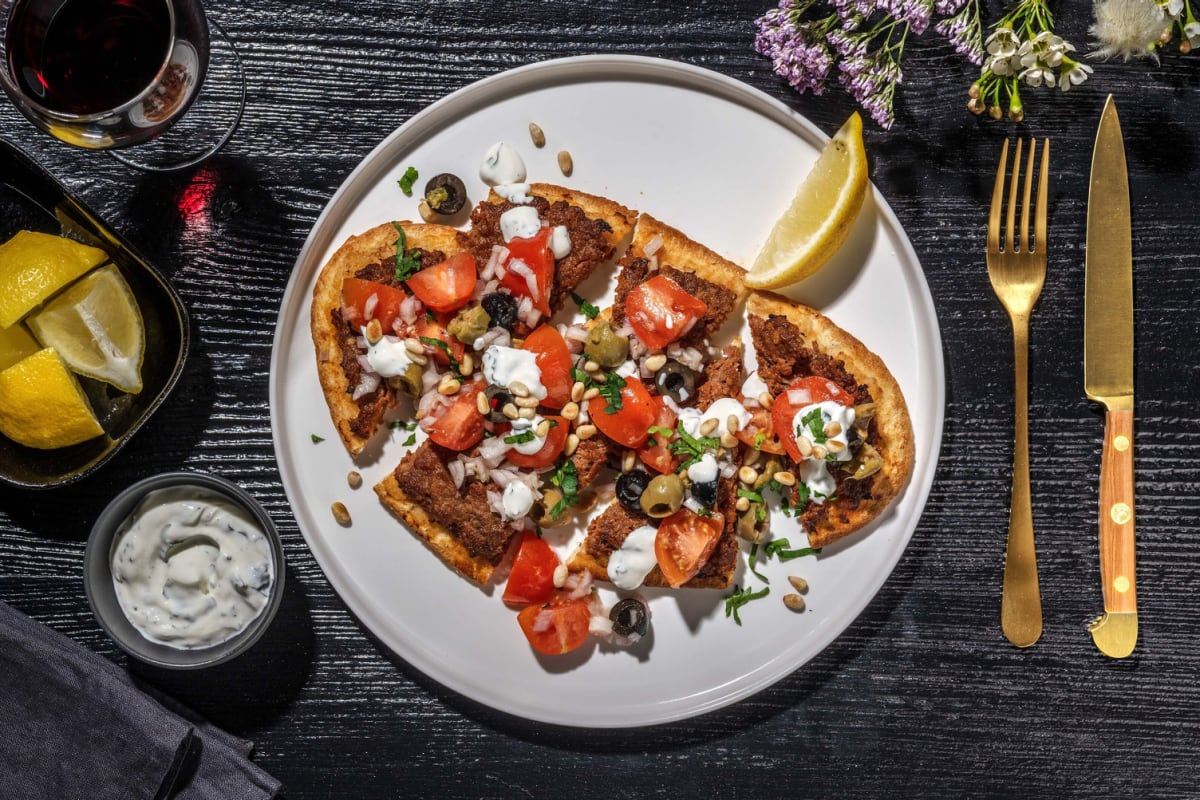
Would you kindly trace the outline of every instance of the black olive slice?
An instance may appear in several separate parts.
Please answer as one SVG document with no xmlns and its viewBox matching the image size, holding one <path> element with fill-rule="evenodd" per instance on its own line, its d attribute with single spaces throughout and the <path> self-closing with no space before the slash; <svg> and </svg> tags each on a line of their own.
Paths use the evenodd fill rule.
<svg viewBox="0 0 1200 800">
<path fill-rule="evenodd" d="M 511 332 L 517 320 L 519 302 L 511 295 L 498 292 L 494 292 L 484 296 L 481 301 L 482 308 L 489 314 L 491 325 L 502 328 Z"/>
<path fill-rule="evenodd" d="M 715 508 L 717 503 L 718 481 L 715 479 L 709 482 L 699 483 L 693 482 L 690 487 L 690 491 L 693 498 L 699 503 L 707 508 Z"/>
<path fill-rule="evenodd" d="M 639 470 L 627 471 L 619 475 L 616 482 L 616 495 L 618 500 L 627 510 L 640 515 L 644 513 L 640 503 L 642 495 L 651 481 L 650 476 L 646 472 Z"/>
<path fill-rule="evenodd" d="M 649 616 L 647 608 L 643 602 L 635 598 L 626 598 L 617 602 L 610 612 L 610 619 L 613 624 L 613 632 L 619 635 L 627 637 L 634 634 L 644 636 L 648 630 Z"/>
<path fill-rule="evenodd" d="M 669 360 L 655 375 L 655 383 L 659 394 L 669 396 L 678 403 L 689 403 L 695 396 L 697 373 L 685 365 L 677 361 Z"/>
<path fill-rule="evenodd" d="M 452 216 L 462 209 L 466 202 L 467 196 L 466 188 L 461 179 L 450 173 L 441 173 L 431 178 L 427 183 L 425 189 L 425 200 L 430 209 L 439 215 Z"/>
<path fill-rule="evenodd" d="M 507 392 L 507 390 L 502 387 L 490 385 L 485 390 L 485 396 L 487 400 L 490 411 L 488 418 L 491 422 L 498 423 L 506 423 L 511 421 L 501 411 L 506 405 L 514 402 L 512 395 Z"/>
</svg>

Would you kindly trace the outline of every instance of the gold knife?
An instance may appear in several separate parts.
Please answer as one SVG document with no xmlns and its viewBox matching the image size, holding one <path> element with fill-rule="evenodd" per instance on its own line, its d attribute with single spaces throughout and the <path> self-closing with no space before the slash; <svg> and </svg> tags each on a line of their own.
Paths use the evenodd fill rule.
<svg viewBox="0 0 1200 800">
<path fill-rule="evenodd" d="M 1109 657 L 1124 658 L 1132 653 L 1138 636 L 1135 575 L 1133 437 L 1134 388 L 1133 383 L 1133 284 L 1129 189 L 1123 140 L 1116 108 L 1111 94 L 1105 105 L 1097 133 L 1092 164 L 1087 223 L 1084 353 L 1084 386 L 1088 398 L 1103 405 L 1106 410 L 1099 493 L 1099 556 L 1105 613 L 1088 627 L 1096 646 Z"/>
</svg>

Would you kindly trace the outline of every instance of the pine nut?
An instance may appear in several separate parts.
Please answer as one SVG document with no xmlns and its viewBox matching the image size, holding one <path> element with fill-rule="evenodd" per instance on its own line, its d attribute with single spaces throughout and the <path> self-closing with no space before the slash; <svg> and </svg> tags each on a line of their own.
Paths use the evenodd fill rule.
<svg viewBox="0 0 1200 800">
<path fill-rule="evenodd" d="M 743 460 L 744 465 L 751 466 L 759 461 L 761 455 L 761 451 L 756 449 L 750 448 L 746 453 Z"/>
<path fill-rule="evenodd" d="M 339 525 L 346 526 L 350 525 L 351 521 L 351 517 L 347 508 L 341 501 L 332 503 L 331 509 L 333 516 Z"/>
<path fill-rule="evenodd" d="M 796 441 L 797 447 L 802 456 L 806 458 L 810 456 L 813 452 L 813 445 L 811 441 L 808 437 L 802 435 L 796 437 Z"/>
<path fill-rule="evenodd" d="M 469 376 L 473 374 L 474 370 L 474 363 L 472 355 L 469 353 L 464 353 L 464 354 L 459 361 L 459 370 L 462 375 Z"/>
<path fill-rule="evenodd" d="M 564 453 L 568 457 L 572 456 L 578 447 L 580 440 L 578 436 L 574 433 L 570 433 L 567 438 L 564 449 Z"/>
<path fill-rule="evenodd" d="M 426 200 L 423 198 L 419 201 L 418 210 L 420 215 L 424 222 L 434 224 L 438 219 Z"/>
<path fill-rule="evenodd" d="M 711 436 L 717 429 L 720 423 L 718 419 L 712 418 L 704 421 L 701 426 L 699 431 L 702 436 Z"/>
<path fill-rule="evenodd" d="M 729 414 L 726 420 L 726 427 L 729 433 L 735 433 L 740 430 L 740 421 L 737 415 L 733 414 Z"/>
<path fill-rule="evenodd" d="M 409 337 L 404 340 L 405 347 L 409 354 L 415 356 L 424 356 L 425 352 L 424 345 L 417 339 Z"/>
<path fill-rule="evenodd" d="M 582 400 L 587 387 L 581 382 L 575 382 L 572 387 L 571 394 L 571 400 L 576 403 Z"/>
<path fill-rule="evenodd" d="M 750 502 L 748 498 L 744 497 L 739 497 L 735 504 L 737 511 L 741 512 L 745 512 L 749 510 L 750 506 Z"/>
<path fill-rule="evenodd" d="M 584 393 L 582 397 L 583 400 L 590 400 L 600 395 L 600 389 L 594 386 L 587 389 Z"/>
<path fill-rule="evenodd" d="M 536 148 L 541 148 L 545 146 L 546 141 L 544 132 L 537 123 L 531 122 L 529 125 L 529 131 L 532 142 Z"/>
<path fill-rule="evenodd" d="M 567 403 L 560 411 L 561 416 L 568 420 L 574 420 L 579 417 L 580 408 L 577 402 L 572 401 Z"/>
<path fill-rule="evenodd" d="M 360 488 L 363 482 L 363 479 L 361 475 L 358 471 L 353 470 L 348 473 L 347 478 L 348 485 L 353 489 Z"/>
<path fill-rule="evenodd" d="M 423 367 L 427 365 L 428 361 L 427 357 L 423 354 L 417 354 L 409 353 L 409 359 L 414 363 L 418 365 Z"/>
<path fill-rule="evenodd" d="M 720 441 L 722 447 L 729 450 L 735 449 L 739 443 L 739 439 L 731 433 L 727 432 L 722 434 Z"/>
<path fill-rule="evenodd" d="M 622 462 L 622 472 L 629 472 L 633 470 L 636 465 L 637 457 L 634 451 L 630 450 L 625 453 Z"/>
<path fill-rule="evenodd" d="M 649 356 L 645 359 L 644 366 L 651 372 L 658 372 L 665 364 L 668 358 L 662 353 Z"/>
<path fill-rule="evenodd" d="M 799 576 L 789 576 L 788 579 L 789 583 L 801 594 L 807 593 L 809 586 L 808 582 L 803 578 Z"/>
<path fill-rule="evenodd" d="M 738 474 L 739 480 L 743 483 L 753 485 L 758 478 L 758 472 L 751 467 L 743 466 L 739 469 Z"/>
<path fill-rule="evenodd" d="M 824 445 L 816 444 L 812 448 L 812 457 L 817 460 L 824 460 L 828 454 L 827 448 Z"/>
<path fill-rule="evenodd" d="M 543 419 L 535 428 L 535 435 L 539 438 L 545 439 L 548 435 L 551 427 L 551 420 L 547 419 Z"/>
<path fill-rule="evenodd" d="M 530 396 L 519 396 L 514 398 L 514 403 L 517 405 L 518 409 L 523 408 L 537 408 L 539 402 L 537 398 Z"/>
<path fill-rule="evenodd" d="M 826 447 L 829 452 L 834 454 L 842 452 L 845 448 L 845 444 L 840 440 L 832 439 L 826 442 Z"/>
<path fill-rule="evenodd" d="M 368 323 L 364 331 L 365 338 L 369 345 L 374 345 L 379 343 L 383 336 L 382 326 L 378 319 L 371 319 Z"/>
<path fill-rule="evenodd" d="M 598 371 L 591 374 L 591 379 L 594 383 L 602 385 L 608 383 L 608 375 L 602 372 Z"/>
<path fill-rule="evenodd" d="M 552 581 L 555 588 L 562 588 L 569 574 L 568 569 L 565 563 L 559 563 L 553 572 Z"/>
<path fill-rule="evenodd" d="M 519 381 L 512 381 L 507 388 L 512 395 L 517 398 L 530 396 L 531 393 L 528 387 L 523 383 Z"/>
<path fill-rule="evenodd" d="M 837 421 L 831 421 L 825 425 L 823 430 L 826 437 L 832 438 L 838 436 L 842 431 L 842 426 Z"/>
<path fill-rule="evenodd" d="M 585 372 L 594 373 L 600 370 L 600 365 L 595 361 L 590 359 L 585 361 L 584 368 Z"/>
<path fill-rule="evenodd" d="M 767 392 L 762 392 L 757 398 L 759 405 L 765 409 L 770 410 L 773 404 L 773 397 Z"/>
<path fill-rule="evenodd" d="M 478 412 L 485 417 L 490 415 L 491 410 L 489 400 L 484 392 L 479 392 L 476 396 L 476 403 Z"/>
<path fill-rule="evenodd" d="M 803 597 L 798 594 L 790 593 L 783 597 L 784 604 L 790 609 L 797 612 L 801 612 L 805 610 L 806 604 Z"/>
<path fill-rule="evenodd" d="M 438 393 L 447 396 L 455 395 L 461 388 L 461 383 L 456 379 L 446 374 L 440 381 L 437 388 Z"/>
<path fill-rule="evenodd" d="M 591 438 L 596 434 L 597 430 L 596 426 L 591 424 L 585 424 L 577 428 L 576 433 L 580 440 L 586 440 Z"/>
<path fill-rule="evenodd" d="M 573 160 L 571 155 L 566 149 L 558 152 L 557 159 L 558 165 L 563 175 L 567 177 L 571 177 L 573 170 Z"/>
<path fill-rule="evenodd" d="M 502 409 L 502 413 L 506 418 L 514 420 L 519 416 L 517 407 L 512 403 L 506 403 Z"/>
<path fill-rule="evenodd" d="M 796 485 L 796 477 L 791 471 L 778 471 L 773 475 L 773 479 L 781 485 L 786 487 L 790 487 Z"/>
<path fill-rule="evenodd" d="M 518 407 L 518 416 L 523 419 L 531 420 L 536 417 L 536 409 L 528 407 Z"/>
</svg>

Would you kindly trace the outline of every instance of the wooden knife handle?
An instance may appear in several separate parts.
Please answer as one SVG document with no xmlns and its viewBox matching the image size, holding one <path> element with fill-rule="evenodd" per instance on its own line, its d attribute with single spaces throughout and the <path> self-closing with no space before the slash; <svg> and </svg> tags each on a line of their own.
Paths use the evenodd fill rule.
<svg viewBox="0 0 1200 800">
<path fill-rule="evenodd" d="M 1099 495 L 1099 549 L 1104 605 L 1106 612 L 1136 613 L 1133 429 L 1133 410 L 1119 410 L 1106 412 L 1105 435 L 1102 454 Z"/>
</svg>

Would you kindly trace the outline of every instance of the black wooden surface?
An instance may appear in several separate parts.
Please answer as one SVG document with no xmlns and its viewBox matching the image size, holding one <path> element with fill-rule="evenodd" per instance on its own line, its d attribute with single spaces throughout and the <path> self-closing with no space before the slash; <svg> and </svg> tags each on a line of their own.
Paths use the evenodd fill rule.
<svg viewBox="0 0 1200 800">
<path fill-rule="evenodd" d="M 150 177 L 43 137 L 7 105 L 0 105 L 0 134 L 18 141 L 103 214 L 169 275 L 192 311 L 194 350 L 179 388 L 146 429 L 102 471 L 81 483 L 49 494 L 0 489 L 0 599 L 124 664 L 88 611 L 80 578 L 85 536 L 94 517 L 116 491 L 142 476 L 180 468 L 215 471 L 242 484 L 265 504 L 282 530 L 289 564 L 284 605 L 266 640 L 230 666 L 182 676 L 128 664 L 130 670 L 257 745 L 256 761 L 286 783 L 288 798 L 657 796 L 1002 797 L 1199 796 L 1200 688 L 1195 664 L 1198 516 L 1196 318 L 1196 189 L 1200 184 L 1200 134 L 1195 123 L 1200 58 L 1167 54 L 1162 65 L 1099 63 L 1092 82 L 1069 93 L 1028 91 L 1026 123 L 988 122 L 965 112 L 966 89 L 977 71 L 932 34 L 910 40 L 894 130 L 866 129 L 873 180 L 895 210 L 919 255 L 937 307 L 947 366 L 945 433 L 936 482 L 921 523 L 896 571 L 861 617 L 827 650 L 793 675 L 741 704 L 689 721 L 649 729 L 601 732 L 554 728 L 507 717 L 454 695 L 392 656 L 352 617 L 327 583 L 292 519 L 274 461 L 266 383 L 275 319 L 294 258 L 320 210 L 349 171 L 379 140 L 427 104 L 481 77 L 554 56 L 622 52 L 672 58 L 719 71 L 779 97 L 832 134 L 853 107 L 841 92 L 799 98 L 752 52 L 753 22 L 770 1 L 547 3 L 254 0 L 210 4 L 243 55 L 250 77 L 244 126 L 219 158 L 195 173 Z M 1142 634 L 1133 658 L 1117 663 L 1097 653 L 1084 627 L 1100 607 L 1095 521 L 1102 418 L 1082 394 L 1082 299 L 1087 180 L 1095 124 L 1107 92 L 1115 93 L 1128 145 L 1137 307 L 1138 579 Z M 1053 138 L 1049 276 L 1032 326 L 1031 395 L 1032 484 L 1045 613 L 1045 635 L 1034 648 L 1019 652 L 1001 637 L 998 615 L 1011 462 L 1011 339 L 1007 319 L 991 293 L 982 259 L 986 204 L 1001 139 L 1015 133 Z M 1059 31 L 1085 44 L 1090 3 L 1059 3 Z M 187 191 L 210 191 L 210 214 L 185 219 L 179 202 Z"/>
</svg>

